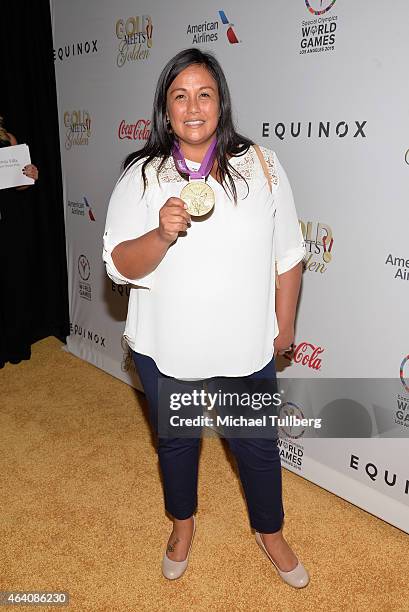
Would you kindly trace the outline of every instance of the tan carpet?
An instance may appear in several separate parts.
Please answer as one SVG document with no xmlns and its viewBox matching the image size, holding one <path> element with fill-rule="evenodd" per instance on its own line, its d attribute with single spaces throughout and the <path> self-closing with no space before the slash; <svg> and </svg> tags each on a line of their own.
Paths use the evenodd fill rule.
<svg viewBox="0 0 409 612">
<path fill-rule="evenodd" d="M 1 409 L 1 451 L 0 590 L 66 590 L 71 596 L 70 611 L 203 611 L 207 610 L 236 611 L 409 611 L 408 535 L 284 469 L 284 499 L 286 515 L 286 536 L 312 575 L 310 585 L 299 592 L 284 584 L 256 544 L 248 523 L 244 499 L 233 467 L 220 440 L 204 438 L 201 457 L 197 530 L 188 570 L 182 579 L 171 583 L 161 576 L 160 562 L 171 525 L 163 511 L 161 486 L 156 456 L 143 409 L 143 399 L 134 390 L 105 373 L 62 351 L 57 340 L 50 338 L 35 344 L 31 361 L 0 369 Z M 34 610 L 27 606 L 1 609 Z"/>
</svg>

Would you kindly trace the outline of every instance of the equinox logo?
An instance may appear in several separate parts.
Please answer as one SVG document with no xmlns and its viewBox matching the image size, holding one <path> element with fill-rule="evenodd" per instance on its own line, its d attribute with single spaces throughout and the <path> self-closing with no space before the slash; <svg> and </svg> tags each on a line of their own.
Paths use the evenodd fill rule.
<svg viewBox="0 0 409 612">
<path fill-rule="evenodd" d="M 61 47 L 57 49 L 53 49 L 53 56 L 55 62 L 57 57 L 62 61 L 71 57 L 78 56 L 85 54 L 96 53 L 98 52 L 97 44 L 98 40 L 96 40 L 74 43 Z"/>
<path fill-rule="evenodd" d="M 367 462 L 366 465 L 361 467 L 359 463 L 361 457 L 351 454 L 349 466 L 351 469 L 364 471 L 367 477 L 373 482 L 383 482 L 390 487 L 398 486 L 405 495 L 409 495 L 409 480 L 402 477 L 398 480 L 396 472 L 392 474 L 389 469 L 379 469 L 377 465 L 372 462 Z"/>
<path fill-rule="evenodd" d="M 97 333 L 92 330 L 88 330 L 81 325 L 75 324 L 71 322 L 70 325 L 70 335 L 79 336 L 93 343 L 102 347 L 106 348 L 106 338 Z"/>
<path fill-rule="evenodd" d="M 284 140 L 286 136 L 294 138 L 303 137 L 312 138 L 310 137 L 327 138 L 334 136 L 341 138 L 348 136 L 355 138 L 359 137 L 366 138 L 364 129 L 366 125 L 367 121 L 355 121 L 350 124 L 344 121 L 334 122 L 319 122 L 316 124 L 312 122 L 304 123 L 299 121 L 286 124 L 281 122 L 277 123 L 273 126 L 268 122 L 262 122 L 262 137 L 270 137 L 270 128 L 278 139 Z"/>
</svg>

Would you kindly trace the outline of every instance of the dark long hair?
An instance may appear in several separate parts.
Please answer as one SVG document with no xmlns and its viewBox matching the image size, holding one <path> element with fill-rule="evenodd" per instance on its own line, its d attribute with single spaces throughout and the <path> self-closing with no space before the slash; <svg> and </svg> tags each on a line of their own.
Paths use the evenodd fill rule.
<svg viewBox="0 0 409 612">
<path fill-rule="evenodd" d="M 157 171 L 159 177 L 160 170 L 170 155 L 174 138 L 173 133 L 169 131 L 166 116 L 167 92 L 174 79 L 185 69 L 192 64 L 196 64 L 205 66 L 216 82 L 218 86 L 220 113 L 217 131 L 217 143 L 216 156 L 218 167 L 217 174 L 222 184 L 226 181 L 229 190 L 236 203 L 237 193 L 233 177 L 244 179 L 229 163 L 229 157 L 244 155 L 253 143 L 247 138 L 239 134 L 235 129 L 232 117 L 232 110 L 230 93 L 224 73 L 217 59 L 210 53 L 204 52 L 197 48 L 190 48 L 180 52 L 167 62 L 160 75 L 155 93 L 150 135 L 144 147 L 128 156 L 124 163 L 125 170 L 142 158 L 147 158 L 142 165 L 142 174 L 145 190 L 147 186 L 146 167 L 156 157 L 162 158 Z"/>
</svg>

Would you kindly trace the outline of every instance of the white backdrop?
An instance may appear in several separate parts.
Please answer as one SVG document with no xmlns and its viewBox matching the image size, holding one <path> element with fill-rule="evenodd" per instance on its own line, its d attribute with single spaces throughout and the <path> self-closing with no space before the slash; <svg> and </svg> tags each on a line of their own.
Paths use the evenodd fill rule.
<svg viewBox="0 0 409 612">
<path fill-rule="evenodd" d="M 356 399 L 346 379 L 370 378 L 353 411 L 344 412 L 351 427 L 348 437 L 333 439 L 309 438 L 297 431 L 281 431 L 282 465 L 409 532 L 409 440 L 409 340 L 407 328 L 407 293 L 409 270 L 407 194 L 409 131 L 407 66 L 409 5 L 403 0 L 395 0 L 394 11 L 382 0 L 315 0 L 225 1 L 221 15 L 219 2 L 140 0 L 51 0 L 64 184 L 70 292 L 71 335 L 68 339 L 68 350 L 128 383 L 138 384 L 126 346 L 121 340 L 127 308 L 127 288 L 114 285 L 105 275 L 101 254 L 107 204 L 125 155 L 143 145 L 148 133 L 154 88 L 161 68 L 180 49 L 195 45 L 216 52 L 230 83 L 238 129 L 262 145 L 275 149 L 289 176 L 308 248 L 297 326 L 297 352 L 281 376 L 302 379 L 291 386 L 288 410 L 308 416 L 331 415 L 332 401 L 342 398 Z M 307 381 L 333 378 L 340 379 L 330 390 L 312 392 Z M 361 423 L 373 434 L 371 440 L 352 437 Z M 390 384 L 378 385 L 379 378 L 388 378 Z M 131 35 L 128 46 L 123 33 Z"/>
</svg>

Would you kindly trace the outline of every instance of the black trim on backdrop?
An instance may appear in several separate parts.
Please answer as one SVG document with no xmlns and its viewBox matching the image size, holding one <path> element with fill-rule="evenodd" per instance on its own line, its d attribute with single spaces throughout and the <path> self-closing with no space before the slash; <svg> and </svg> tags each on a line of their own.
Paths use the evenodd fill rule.
<svg viewBox="0 0 409 612">
<path fill-rule="evenodd" d="M 6 130 L 14 134 L 18 142 L 29 144 L 32 162 L 39 168 L 39 179 L 37 184 L 25 190 L 4 190 L 0 191 L 0 307 L 0 368 L 8 361 L 15 363 L 30 358 L 32 343 L 49 336 L 55 336 L 64 341 L 69 333 L 68 290 L 61 168 L 59 142 L 57 101 L 53 55 L 53 44 L 49 0 L 37 0 L 33 2 L 15 0 L 2 7 L 2 33 L 0 37 L 1 77 L 0 113 L 3 117 Z"/>
</svg>

